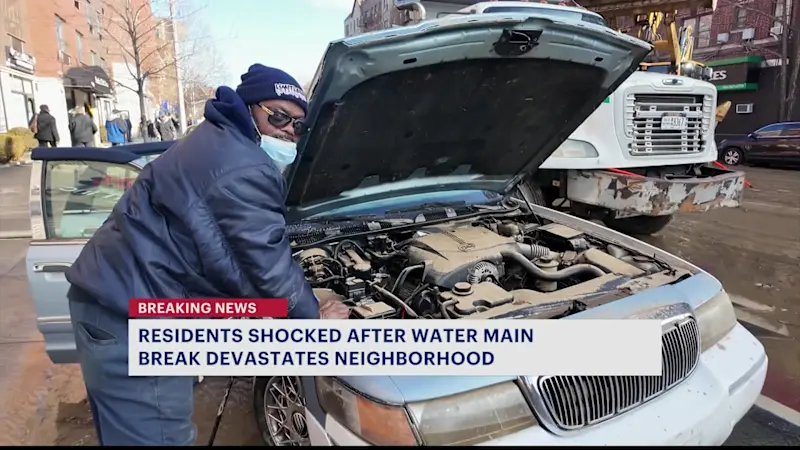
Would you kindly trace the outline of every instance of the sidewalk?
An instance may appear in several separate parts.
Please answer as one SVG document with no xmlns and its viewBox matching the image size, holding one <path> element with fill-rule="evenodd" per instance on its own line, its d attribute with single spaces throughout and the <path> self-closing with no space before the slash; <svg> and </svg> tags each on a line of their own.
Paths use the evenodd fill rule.
<svg viewBox="0 0 800 450">
<path fill-rule="evenodd" d="M 30 155 L 26 154 L 22 161 L 0 165 L 0 239 L 31 238 L 29 205 L 30 189 Z"/>
<path fill-rule="evenodd" d="M 20 161 L 13 161 L 8 163 L 2 164 L 0 164 L 0 169 L 8 167 L 14 167 L 24 165 L 28 165 L 32 163 L 31 156 L 30 152 L 26 152 L 23 156 Z"/>
</svg>

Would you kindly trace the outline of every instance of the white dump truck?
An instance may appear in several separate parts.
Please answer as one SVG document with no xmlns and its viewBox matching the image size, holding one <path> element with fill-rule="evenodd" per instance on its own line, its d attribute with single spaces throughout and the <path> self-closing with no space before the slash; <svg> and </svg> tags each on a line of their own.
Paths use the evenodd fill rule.
<svg viewBox="0 0 800 450">
<path fill-rule="evenodd" d="M 714 134 L 717 91 L 702 75 L 692 77 L 670 74 L 667 66 L 651 65 L 647 71 L 635 72 L 611 95 L 598 108 L 542 166 L 533 176 L 532 183 L 541 189 L 541 199 L 548 206 L 569 211 L 581 217 L 600 220 L 613 229 L 634 235 L 649 235 L 662 230 L 678 212 L 702 212 L 721 207 L 738 207 L 744 187 L 744 173 L 725 170 L 714 166 L 717 156 Z M 561 17 L 579 17 L 590 26 L 609 27 L 604 17 L 571 1 L 559 0 L 527 1 L 492 1 L 470 4 L 469 0 L 422 1 L 416 0 L 385 0 L 372 5 L 366 0 L 356 6 L 344 26 L 348 35 L 406 25 L 449 15 L 521 13 L 535 11 L 557 20 Z M 617 0 L 625 14 L 641 12 L 623 4 L 628 0 Z M 608 11 L 615 7 L 615 0 L 603 0 L 601 10 Z M 355 8 L 366 8 L 360 13 Z"/>
</svg>

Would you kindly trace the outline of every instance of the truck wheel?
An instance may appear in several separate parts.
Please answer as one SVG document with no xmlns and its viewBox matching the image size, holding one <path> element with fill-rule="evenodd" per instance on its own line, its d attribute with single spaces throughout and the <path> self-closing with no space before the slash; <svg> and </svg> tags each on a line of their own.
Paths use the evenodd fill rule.
<svg viewBox="0 0 800 450">
<path fill-rule="evenodd" d="M 299 377 L 279 376 L 271 377 L 256 377 L 253 391 L 254 409 L 257 426 L 266 445 L 271 446 L 310 446 L 308 430 L 305 415 L 305 400 L 302 390 L 301 382 Z"/>
<path fill-rule="evenodd" d="M 540 206 L 548 206 L 548 203 L 546 199 L 542 189 L 537 185 L 531 182 L 527 182 L 520 185 L 520 190 L 527 199 L 533 204 Z"/>
<path fill-rule="evenodd" d="M 638 216 L 618 219 L 614 218 L 607 218 L 603 220 L 604 224 L 609 228 L 630 235 L 646 236 L 654 234 L 665 228 L 672 220 L 674 216 L 670 215 L 664 216 Z"/>
<path fill-rule="evenodd" d="M 741 149 L 734 147 L 729 147 L 724 149 L 720 154 L 720 159 L 723 164 L 730 166 L 734 166 L 742 164 L 743 160 L 743 153 Z"/>
</svg>

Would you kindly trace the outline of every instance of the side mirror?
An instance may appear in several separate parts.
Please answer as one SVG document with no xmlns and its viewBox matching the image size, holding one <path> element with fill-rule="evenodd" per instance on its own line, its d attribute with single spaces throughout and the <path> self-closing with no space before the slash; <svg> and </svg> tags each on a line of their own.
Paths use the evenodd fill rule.
<svg viewBox="0 0 800 450">
<path fill-rule="evenodd" d="M 756 140 L 758 139 L 758 135 L 755 132 L 748 134 L 748 136 L 751 139 Z"/>
</svg>

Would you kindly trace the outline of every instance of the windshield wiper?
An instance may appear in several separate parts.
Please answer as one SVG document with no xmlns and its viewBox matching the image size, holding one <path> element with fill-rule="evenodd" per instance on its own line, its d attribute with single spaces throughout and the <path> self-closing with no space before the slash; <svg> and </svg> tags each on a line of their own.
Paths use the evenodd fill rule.
<svg viewBox="0 0 800 450">
<path fill-rule="evenodd" d="M 328 215 L 310 218 L 302 219 L 302 222 L 320 224 L 327 223 L 346 222 L 363 223 L 368 224 L 372 223 L 381 224 L 386 224 L 390 226 L 400 225 L 414 222 L 413 219 L 399 218 L 387 218 L 380 215 L 373 214 L 365 215 L 343 215 Z"/>
<path fill-rule="evenodd" d="M 466 206 L 466 202 L 462 201 L 455 201 L 451 202 L 435 202 L 425 203 L 418 205 L 410 207 L 394 209 L 386 211 L 387 214 L 393 214 L 409 212 L 416 212 L 428 209 L 437 209 L 444 208 L 461 207 Z"/>
</svg>

